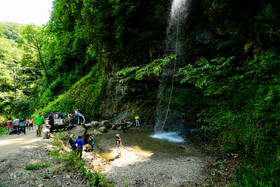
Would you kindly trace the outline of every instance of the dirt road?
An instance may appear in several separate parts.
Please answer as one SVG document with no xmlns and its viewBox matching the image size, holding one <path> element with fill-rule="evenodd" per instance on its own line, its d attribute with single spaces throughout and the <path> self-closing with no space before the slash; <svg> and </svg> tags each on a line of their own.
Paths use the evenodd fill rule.
<svg viewBox="0 0 280 187">
<path fill-rule="evenodd" d="M 1 160 L 6 157 L 9 153 L 14 153 L 19 151 L 18 148 L 25 148 L 29 146 L 32 146 L 32 144 L 38 141 L 42 140 L 42 137 L 37 137 L 36 134 L 35 129 L 31 130 L 27 130 L 26 134 L 21 133 L 20 135 L 14 134 L 10 135 L 0 136 L 0 152 L 1 152 L 0 156 L 0 160 Z"/>
</svg>

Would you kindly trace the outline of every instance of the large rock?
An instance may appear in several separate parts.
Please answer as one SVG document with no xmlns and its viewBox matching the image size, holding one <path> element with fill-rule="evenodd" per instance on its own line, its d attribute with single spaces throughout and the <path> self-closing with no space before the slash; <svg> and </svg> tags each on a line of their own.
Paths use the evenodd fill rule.
<svg viewBox="0 0 280 187">
<path fill-rule="evenodd" d="M 117 129 L 116 125 L 112 125 L 111 130 L 117 130 Z"/>
<path fill-rule="evenodd" d="M 91 130 L 89 130 L 87 131 L 87 135 L 91 136 L 92 135 L 97 136 L 102 135 L 102 132 L 99 131 L 95 129 Z"/>
<path fill-rule="evenodd" d="M 86 129 L 92 127 L 92 124 L 90 123 L 86 123 L 88 124 L 83 124 L 83 127 L 84 125 Z"/>
<path fill-rule="evenodd" d="M 130 128 L 133 126 L 133 123 L 129 121 L 127 123 L 127 127 Z"/>
<path fill-rule="evenodd" d="M 92 121 L 91 124 L 92 126 L 96 127 L 100 125 L 101 124 L 97 121 Z"/>
<path fill-rule="evenodd" d="M 66 144 L 69 144 L 69 141 L 68 143 L 71 134 L 72 134 L 77 138 L 79 136 L 84 136 L 85 134 L 86 129 L 82 126 L 81 125 L 77 125 L 76 127 L 71 129 L 70 131 L 66 131 L 63 133 L 62 134 L 62 139 L 61 137 L 62 141 Z"/>
<path fill-rule="evenodd" d="M 106 127 L 104 126 L 105 127 L 101 127 L 97 130 L 103 133 L 106 133 L 107 131 Z"/>
<path fill-rule="evenodd" d="M 84 135 L 86 130 L 83 126 L 77 125 L 76 127 L 71 129 L 70 132 L 72 134 L 74 134 L 77 138 L 79 136 L 83 136 Z"/>
<path fill-rule="evenodd" d="M 106 127 L 108 129 L 109 129 L 113 126 L 112 125 L 109 121 L 110 120 L 105 120 L 101 122 L 101 126 Z"/>
</svg>

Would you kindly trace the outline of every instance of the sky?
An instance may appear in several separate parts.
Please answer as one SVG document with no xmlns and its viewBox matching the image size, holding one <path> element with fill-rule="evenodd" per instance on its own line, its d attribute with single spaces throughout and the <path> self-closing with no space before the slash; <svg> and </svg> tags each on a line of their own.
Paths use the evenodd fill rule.
<svg viewBox="0 0 280 187">
<path fill-rule="evenodd" d="M 11 22 L 23 24 L 34 24 L 40 26 L 47 23 L 47 22 L 50 18 L 50 13 L 52 8 L 52 4 L 53 0 L 0 0 L 0 22 Z"/>
</svg>

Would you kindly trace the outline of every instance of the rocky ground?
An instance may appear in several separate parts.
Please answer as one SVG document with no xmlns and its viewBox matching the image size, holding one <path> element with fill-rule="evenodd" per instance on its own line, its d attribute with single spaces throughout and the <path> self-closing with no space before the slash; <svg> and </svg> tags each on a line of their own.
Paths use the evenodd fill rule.
<svg viewBox="0 0 280 187">
<path fill-rule="evenodd" d="M 95 138 L 96 144 L 94 153 L 87 152 L 83 152 L 83 159 L 87 162 L 86 167 L 93 171 L 97 171 L 102 174 L 117 186 L 208 186 L 209 182 L 211 183 L 213 177 L 218 174 L 223 177 L 223 170 L 226 168 L 221 168 L 222 164 L 211 156 L 201 152 L 192 145 L 188 143 L 170 143 L 160 140 L 154 140 L 149 137 L 150 132 L 137 129 L 133 127 L 125 134 L 120 131 L 112 130 L 105 134 L 99 133 Z M 46 153 L 55 149 L 50 140 L 45 140 L 38 138 L 29 140 L 26 138 L 25 142 L 29 142 L 26 145 L 18 147 L 9 153 L 0 158 L 0 186 L 89 186 L 88 181 L 84 180 L 78 173 L 68 172 L 62 167 L 62 163 L 59 163 Z M 71 151 L 67 142 L 69 135 L 73 133 L 78 135 L 86 131 L 80 126 L 68 132 L 64 132 L 63 135 L 66 150 Z M 121 134 L 123 144 L 121 148 L 122 152 L 121 158 L 116 158 L 115 135 L 117 133 Z M 45 167 L 41 167 L 37 170 L 26 170 L 27 164 L 40 165 L 45 165 Z M 1 150 L 5 148 L 2 144 L 8 144 L 2 140 L 7 140 L 7 138 L 0 137 L 0 146 Z M 10 135 L 11 139 L 15 139 L 26 135 Z M 32 134 L 31 138 L 34 138 Z"/>
<path fill-rule="evenodd" d="M 51 142 L 53 140 L 46 140 L 40 139 L 40 140 L 18 149 L 16 152 L 12 152 L 8 154 L 5 158 L 1 158 L 0 163 L 0 186 L 14 187 L 27 186 L 88 186 L 87 181 L 82 179 L 77 173 L 73 173 L 63 170 L 62 164 L 57 163 L 57 161 L 53 160 L 51 156 L 47 155 L 47 151 L 52 151 L 54 148 Z M 42 166 L 37 170 L 31 169 L 27 169 L 28 165 Z"/>
</svg>

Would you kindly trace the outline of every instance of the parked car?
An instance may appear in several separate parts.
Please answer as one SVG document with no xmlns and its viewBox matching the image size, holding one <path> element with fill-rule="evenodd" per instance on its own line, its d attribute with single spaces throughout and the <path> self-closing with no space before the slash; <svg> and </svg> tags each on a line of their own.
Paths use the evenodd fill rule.
<svg viewBox="0 0 280 187">
<path fill-rule="evenodd" d="M 54 128 L 56 128 L 58 126 L 65 126 L 69 124 L 68 119 L 68 114 L 60 112 L 53 112 L 54 120 Z M 73 116 L 72 123 L 73 124 L 75 124 L 80 125 L 85 123 L 85 119 L 84 115 L 80 114 L 82 113 L 77 113 L 79 114 Z M 50 123 L 49 122 L 48 117 L 47 115 L 45 119 L 46 120 L 46 124 Z"/>
</svg>

